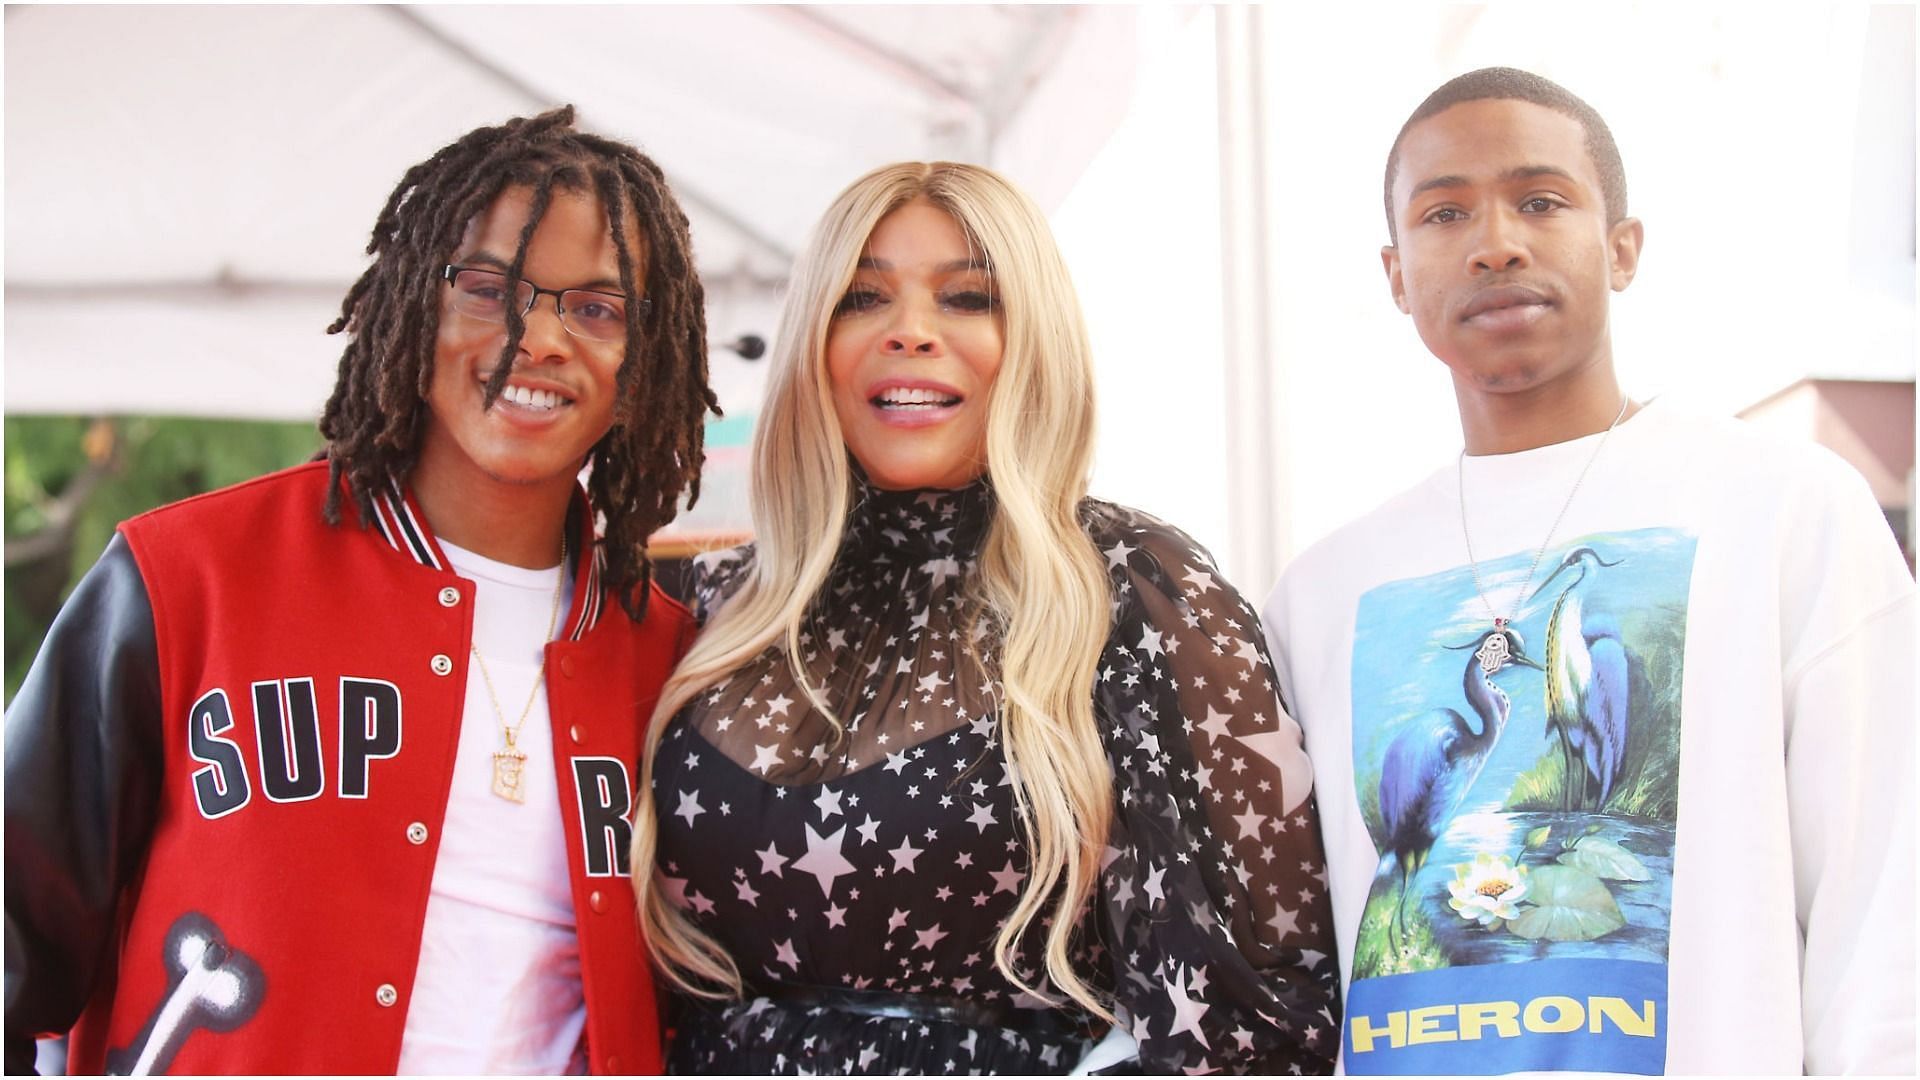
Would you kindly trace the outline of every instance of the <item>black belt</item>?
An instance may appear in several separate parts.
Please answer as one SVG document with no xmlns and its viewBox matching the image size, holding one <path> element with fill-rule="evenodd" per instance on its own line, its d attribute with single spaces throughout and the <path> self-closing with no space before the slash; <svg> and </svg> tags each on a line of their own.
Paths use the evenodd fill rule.
<svg viewBox="0 0 1920 1080">
<path fill-rule="evenodd" d="M 1025 1027 L 1029 1017 L 1053 1019 L 1052 1010 L 1014 1009 L 1004 1004 L 989 1003 L 935 994 L 907 993 L 809 985 L 778 983 L 756 989 L 775 1002 L 798 1008 L 821 1008 L 867 1016 L 942 1021 L 978 1027 Z"/>
</svg>

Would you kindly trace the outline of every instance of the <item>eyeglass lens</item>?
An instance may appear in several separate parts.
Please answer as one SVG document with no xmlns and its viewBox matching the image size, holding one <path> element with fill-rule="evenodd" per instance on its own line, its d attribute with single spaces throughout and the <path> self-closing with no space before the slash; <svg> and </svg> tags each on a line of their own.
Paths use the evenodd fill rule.
<svg viewBox="0 0 1920 1080">
<path fill-rule="evenodd" d="M 626 333 L 626 300 L 617 294 L 579 289 L 558 292 L 560 316 L 564 328 L 575 336 L 604 341 L 622 340 Z M 505 322 L 506 278 L 504 274 L 481 270 L 461 269 L 455 273 L 452 281 L 454 307 L 464 314 L 494 322 Z M 517 310 L 529 313 L 541 290 L 522 278 L 516 288 Z"/>
</svg>

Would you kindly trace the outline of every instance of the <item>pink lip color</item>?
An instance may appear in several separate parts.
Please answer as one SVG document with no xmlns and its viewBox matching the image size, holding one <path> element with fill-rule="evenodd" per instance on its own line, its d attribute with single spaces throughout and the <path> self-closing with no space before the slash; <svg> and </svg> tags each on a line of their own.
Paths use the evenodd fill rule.
<svg viewBox="0 0 1920 1080">
<path fill-rule="evenodd" d="M 876 381 L 867 388 L 867 403 L 875 419 L 887 426 L 904 429 L 924 428 L 942 423 L 956 416 L 965 404 L 964 395 L 949 385 L 932 380 L 906 377 L 888 377 Z M 888 408 L 875 402 L 885 392 L 895 389 L 924 390 L 960 400 L 951 405 L 930 408 L 922 406 L 908 409 Z"/>
</svg>

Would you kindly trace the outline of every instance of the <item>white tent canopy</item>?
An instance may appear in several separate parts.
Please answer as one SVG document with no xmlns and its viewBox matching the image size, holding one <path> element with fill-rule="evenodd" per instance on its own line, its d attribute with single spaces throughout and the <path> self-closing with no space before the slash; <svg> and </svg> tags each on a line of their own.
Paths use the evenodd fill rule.
<svg viewBox="0 0 1920 1080">
<path fill-rule="evenodd" d="M 1288 555 L 1450 459 L 1460 438 L 1448 376 L 1385 297 L 1379 174 L 1385 152 L 1409 110 L 1446 78 L 1483 65 L 1520 66 L 1559 81 L 1592 102 L 1616 132 L 1649 240 L 1638 279 L 1611 307 L 1616 366 L 1629 390 L 1731 413 L 1804 376 L 1910 380 L 1914 364 L 1914 12 L 1899 5 L 1566 4 L 1506 0 L 1476 5 L 757 6 L 21 7 L 6 8 L 6 412 L 313 418 L 325 400 L 342 342 L 321 334 L 357 273 L 374 216 L 402 170 L 469 128 L 571 102 L 587 128 L 638 143 L 664 167 L 689 213 L 707 292 L 713 385 L 734 424 L 709 432 L 709 475 L 735 470 L 767 370 L 718 347 L 746 332 L 772 339 L 788 261 L 834 193 L 867 168 L 898 159 L 963 158 L 1002 170 L 1045 208 L 1078 290 L 1096 358 L 1100 423 L 1093 492 L 1173 520 L 1220 555 L 1224 573 L 1254 597 L 1265 594 Z M 709 484 L 696 513 L 730 513 L 723 485 Z"/>
<path fill-rule="evenodd" d="M 341 342 L 317 335 L 365 264 L 362 251 L 380 204 L 406 167 L 472 127 L 572 102 L 585 127 L 637 143 L 664 166 L 687 212 L 712 299 L 715 341 L 748 331 L 766 335 L 790 259 L 819 210 L 860 170 L 893 160 L 936 157 L 987 158 L 993 140 L 1075 24 L 1075 8 L 508 7 L 502 6 L 8 7 L 6 12 L 7 412 L 131 412 L 311 418 L 324 400 Z M 753 377 L 716 370 L 723 398 Z"/>
</svg>

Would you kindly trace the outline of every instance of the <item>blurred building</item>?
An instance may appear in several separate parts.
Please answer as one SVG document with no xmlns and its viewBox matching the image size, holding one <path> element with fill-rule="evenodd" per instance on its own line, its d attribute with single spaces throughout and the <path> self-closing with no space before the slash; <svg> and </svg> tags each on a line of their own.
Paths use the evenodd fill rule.
<svg viewBox="0 0 1920 1080">
<path fill-rule="evenodd" d="M 1911 571 L 1916 563 L 1913 506 L 1915 486 L 1915 381 L 1855 380 L 1808 378 L 1796 382 L 1739 412 L 1740 417 L 1767 427 L 1809 438 L 1836 452 L 1864 475 L 1902 547 Z"/>
</svg>

